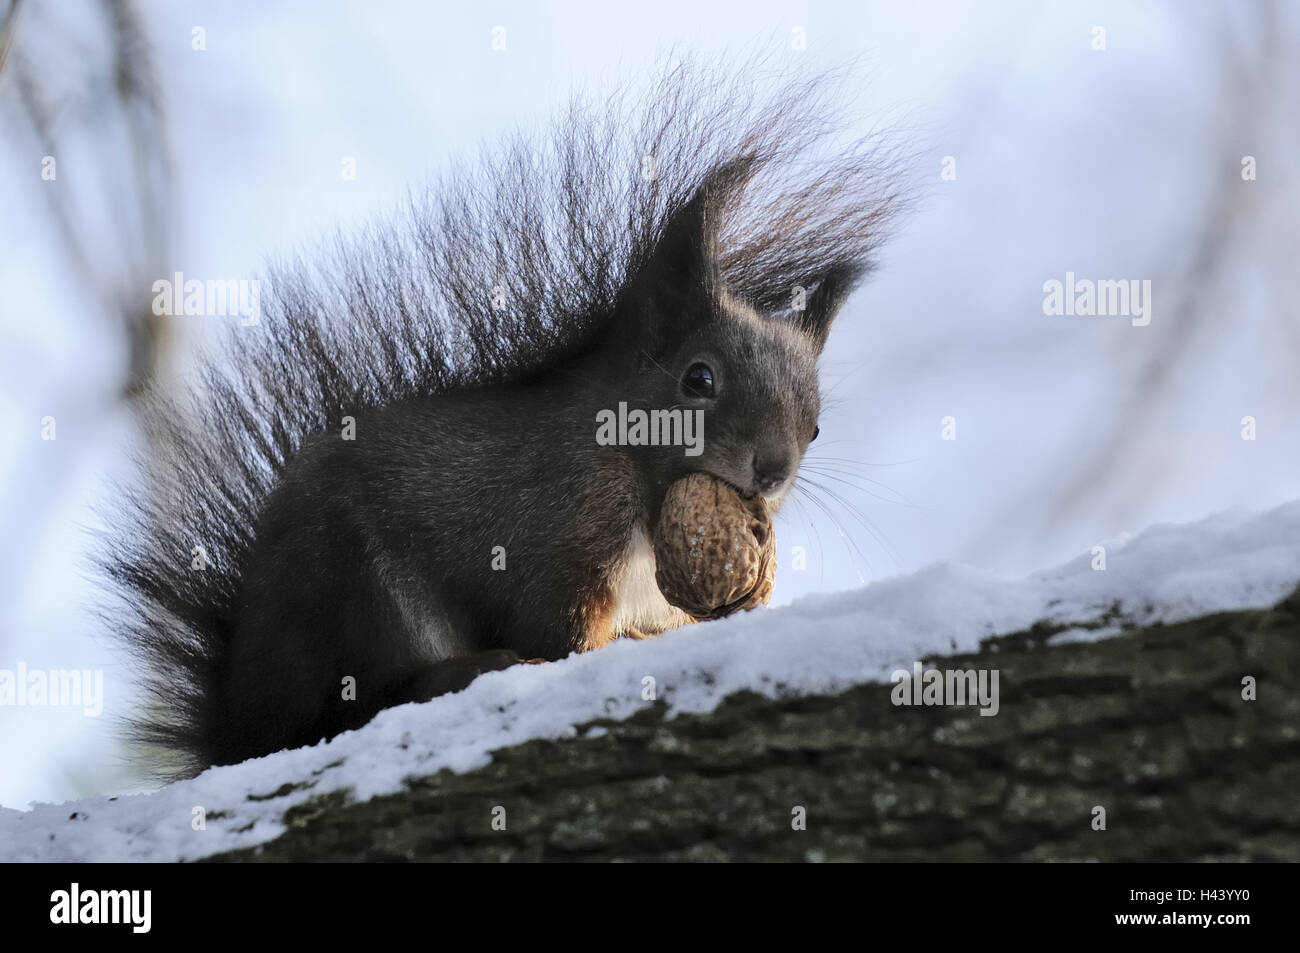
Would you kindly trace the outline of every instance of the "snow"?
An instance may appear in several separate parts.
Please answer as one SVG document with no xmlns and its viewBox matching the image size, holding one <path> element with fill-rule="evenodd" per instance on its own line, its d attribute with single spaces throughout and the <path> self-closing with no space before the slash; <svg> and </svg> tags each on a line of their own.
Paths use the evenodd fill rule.
<svg viewBox="0 0 1300 953">
<path fill-rule="evenodd" d="M 1158 525 L 1134 537 L 1105 543 L 1105 570 L 1094 569 L 1095 553 L 1086 553 L 1060 566 L 1016 580 L 948 562 L 842 594 L 805 597 L 790 605 L 681 629 L 653 640 L 619 642 L 603 650 L 544 665 L 525 665 L 483 676 L 462 693 L 386 711 L 365 727 L 325 743 L 210 771 L 152 793 L 38 806 L 27 812 L 0 808 L 0 861 L 182 861 L 267 841 L 281 833 L 284 810 L 314 795 L 347 788 L 356 801 L 401 790 L 405 778 L 447 768 L 461 773 L 488 764 L 492 751 L 531 739 L 572 736 L 578 725 L 600 718 L 622 719 L 651 704 L 650 684 L 672 714 L 710 711 L 726 696 L 743 688 L 764 693 L 831 693 L 862 682 L 888 681 L 890 673 L 928 655 L 975 650 L 984 637 L 1023 629 L 1042 619 L 1063 627 L 1061 641 L 1103 638 L 1130 623 L 1173 622 L 1223 610 L 1267 607 L 1286 595 L 1300 580 L 1300 507 L 1300 500 L 1260 514 L 1232 510 L 1189 525 Z M 207 812 L 206 829 L 192 828 L 197 807 Z M 285 784 L 301 781 L 311 784 L 268 798 Z"/>
</svg>

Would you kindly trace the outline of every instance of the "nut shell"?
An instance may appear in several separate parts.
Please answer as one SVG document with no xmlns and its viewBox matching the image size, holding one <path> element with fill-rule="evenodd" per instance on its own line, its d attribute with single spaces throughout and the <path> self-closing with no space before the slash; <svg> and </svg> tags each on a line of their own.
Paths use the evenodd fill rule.
<svg viewBox="0 0 1300 953">
<path fill-rule="evenodd" d="M 760 497 L 745 500 L 734 488 L 706 474 L 695 473 L 674 482 L 667 491 L 655 532 L 656 581 L 666 600 L 698 620 L 718 618 L 771 601 L 776 562 L 775 539 L 767 503 Z"/>
</svg>

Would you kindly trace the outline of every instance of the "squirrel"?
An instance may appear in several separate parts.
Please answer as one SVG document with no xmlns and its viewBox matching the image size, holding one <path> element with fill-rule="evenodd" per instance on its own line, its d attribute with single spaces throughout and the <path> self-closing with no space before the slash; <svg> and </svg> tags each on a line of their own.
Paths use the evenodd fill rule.
<svg viewBox="0 0 1300 953">
<path fill-rule="evenodd" d="M 144 401 L 150 480 L 125 492 L 113 514 L 101 563 L 129 608 L 117 628 L 144 665 L 147 714 L 134 727 L 135 739 L 178 753 L 176 776 L 312 743 L 360 726 L 388 707 L 459 690 L 481 672 L 597 649 L 618 638 L 654 635 L 693 620 L 658 592 L 651 540 L 668 485 L 688 473 L 704 472 L 777 508 L 794 483 L 803 455 L 819 430 L 818 361 L 837 310 L 874 265 L 873 255 L 904 197 L 877 134 L 837 145 L 827 75 L 786 82 L 761 98 L 748 78 L 678 61 L 663 68 L 641 97 L 623 89 L 598 106 L 578 95 L 543 134 L 510 138 L 471 167 L 458 167 L 409 200 L 402 214 L 271 270 L 260 323 L 234 332 L 227 350 L 201 360 L 193 385 L 177 394 L 157 385 Z M 703 412 L 703 452 L 687 456 L 680 447 L 604 445 L 594 438 L 599 413 L 621 405 Z"/>
</svg>

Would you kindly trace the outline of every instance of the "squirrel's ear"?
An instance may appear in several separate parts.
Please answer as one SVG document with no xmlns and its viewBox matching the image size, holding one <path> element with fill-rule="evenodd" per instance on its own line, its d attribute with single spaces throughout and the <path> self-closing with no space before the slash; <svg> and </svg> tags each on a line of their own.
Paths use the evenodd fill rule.
<svg viewBox="0 0 1300 953">
<path fill-rule="evenodd" d="M 835 265 L 819 279 L 816 288 L 808 298 L 804 310 L 795 314 L 795 325 L 813 340 L 819 353 L 824 346 L 832 323 L 840 308 L 860 279 L 864 270 L 861 266 L 850 264 Z"/>
<path fill-rule="evenodd" d="M 717 258 L 718 240 L 722 217 L 730 200 L 748 179 L 755 161 L 751 157 L 716 165 L 705 177 L 690 198 L 667 218 L 657 242 L 641 268 L 637 284 L 640 294 L 653 301 L 660 321 L 667 315 L 698 321 L 708 309 L 691 307 L 696 304 L 706 304 L 714 297 L 719 281 Z"/>
</svg>

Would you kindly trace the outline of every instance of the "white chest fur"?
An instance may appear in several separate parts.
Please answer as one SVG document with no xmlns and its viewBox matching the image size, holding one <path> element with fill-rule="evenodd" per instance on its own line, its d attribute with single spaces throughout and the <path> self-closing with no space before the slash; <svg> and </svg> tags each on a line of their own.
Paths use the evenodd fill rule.
<svg viewBox="0 0 1300 953">
<path fill-rule="evenodd" d="M 690 616 L 668 603 L 660 591 L 655 579 L 655 558 L 651 542 L 643 526 L 638 525 L 633 532 L 610 581 L 614 602 L 612 621 L 613 633 L 617 636 L 635 632 L 646 635 L 655 634 L 693 621 Z"/>
</svg>

